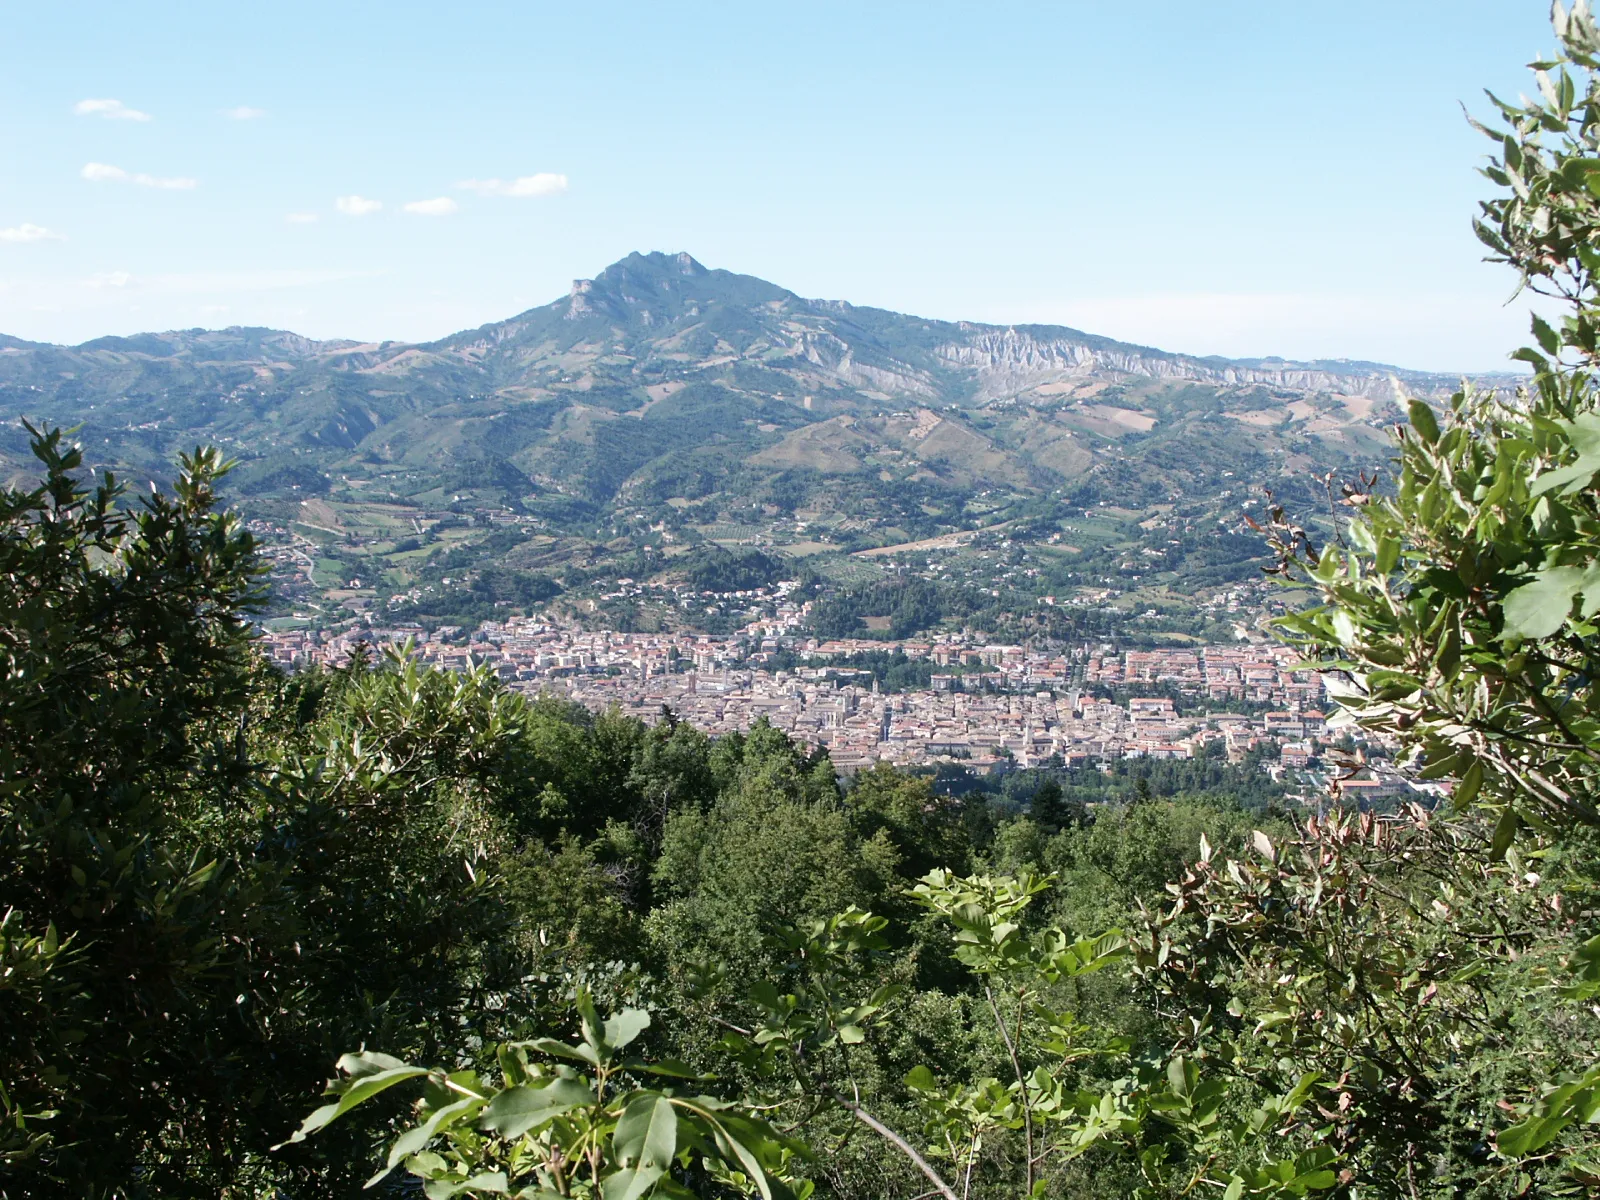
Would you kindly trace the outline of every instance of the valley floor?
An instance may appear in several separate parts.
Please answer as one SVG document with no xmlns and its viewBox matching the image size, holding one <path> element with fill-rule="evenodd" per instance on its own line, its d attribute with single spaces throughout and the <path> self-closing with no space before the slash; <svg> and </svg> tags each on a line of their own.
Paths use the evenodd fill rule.
<svg viewBox="0 0 1600 1200">
<path fill-rule="evenodd" d="M 1192 649 L 1116 651 L 1087 644 L 1057 654 L 949 637 L 936 641 L 817 640 L 796 625 L 756 625 L 732 637 L 583 631 L 517 618 L 483 625 L 465 641 L 450 629 L 409 647 L 419 660 L 451 670 L 486 664 L 518 690 L 557 695 L 599 712 L 613 708 L 651 722 L 665 710 L 712 735 L 746 730 L 762 719 L 804 744 L 827 749 L 836 767 L 846 774 L 880 761 L 912 768 L 949 763 L 980 773 L 1046 765 L 1085 766 L 1130 758 L 1179 759 L 1222 753 L 1232 762 L 1257 761 L 1275 775 L 1316 783 L 1330 737 L 1322 709 L 1329 704 L 1321 675 L 1296 668 L 1294 652 L 1275 644 L 1210 645 Z M 303 633 L 266 634 L 266 646 L 284 666 L 343 662 L 360 640 L 404 645 L 411 630 L 365 630 L 322 641 Z M 928 686 L 884 692 L 871 669 L 850 665 L 865 656 L 895 655 L 929 664 Z M 1414 784 L 1393 773 L 1350 781 L 1353 791 L 1372 801 L 1410 795 Z"/>
</svg>

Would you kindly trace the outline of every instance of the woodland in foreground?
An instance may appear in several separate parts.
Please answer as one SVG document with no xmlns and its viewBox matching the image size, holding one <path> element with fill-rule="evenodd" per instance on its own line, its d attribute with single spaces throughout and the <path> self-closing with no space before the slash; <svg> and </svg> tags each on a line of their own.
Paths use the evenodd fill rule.
<svg viewBox="0 0 1600 1200">
<path fill-rule="evenodd" d="M 712 741 L 666 715 L 654 726 L 520 697 L 487 675 L 423 673 L 400 659 L 282 677 L 252 650 L 249 621 L 262 576 L 250 537 L 214 501 L 222 463 L 208 450 L 187 459 L 171 496 L 82 484 L 79 456 L 56 431 L 36 435 L 43 486 L 0 496 L 0 1189 L 5 1197 L 293 1197 L 395 1194 L 550 1197 L 1462 1197 L 1591 1195 L 1600 1185 L 1600 896 L 1600 694 L 1600 428 L 1592 372 L 1600 347 L 1600 35 L 1586 12 L 1555 11 L 1564 59 L 1539 66 L 1539 101 L 1503 106 L 1479 236 L 1530 285 L 1568 303 L 1558 326 L 1535 320 L 1529 389 L 1518 397 L 1459 394 L 1445 415 L 1413 402 L 1391 479 L 1348 484 L 1327 540 L 1271 508 L 1260 523 L 1284 578 L 1311 591 L 1281 632 L 1342 681 L 1347 719 L 1396 738 L 1421 774 L 1454 782 L 1439 811 L 1304 817 L 1250 810 L 1228 794 L 1139 791 L 1127 802 L 1082 807 L 1047 781 L 1021 816 L 880 767 L 841 788 L 831 763 L 764 727 Z"/>
</svg>

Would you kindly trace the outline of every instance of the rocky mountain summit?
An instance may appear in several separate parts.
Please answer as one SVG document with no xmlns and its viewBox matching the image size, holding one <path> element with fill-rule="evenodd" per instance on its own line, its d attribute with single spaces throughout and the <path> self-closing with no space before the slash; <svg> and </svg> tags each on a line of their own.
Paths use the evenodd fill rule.
<svg viewBox="0 0 1600 1200">
<path fill-rule="evenodd" d="M 759 278 L 706 267 L 687 254 L 631 254 L 549 304 L 429 343 L 321 341 L 271 329 L 188 330 L 101 338 L 71 348 L 0 338 L 0 401 L 10 413 L 82 426 L 86 443 L 113 465 L 150 470 L 195 440 L 220 441 L 241 457 L 243 486 L 304 488 L 380 465 L 402 468 L 435 491 L 480 494 L 514 505 L 559 495 L 595 508 L 762 490 L 776 476 L 813 491 L 821 478 L 851 476 L 867 490 L 1009 488 L 1038 494 L 1097 479 L 1110 488 L 1182 491 L 1236 473 L 1364 461 L 1384 453 L 1381 429 L 1406 393 L 1440 398 L 1459 380 L 1363 362 L 1199 359 L 1063 328 L 936 321 L 837 301 L 810 300 Z M 12 432 L 0 451 L 20 467 L 20 441 Z"/>
<path fill-rule="evenodd" d="M 1381 401 L 1405 394 L 1446 395 L 1459 384 L 1459 377 L 1412 371 L 1368 362 L 1198 358 L 1116 341 L 1060 326 L 1007 326 L 935 321 L 835 301 L 810 300 L 754 277 L 707 269 L 689 254 L 631 254 L 592 279 L 575 281 L 567 297 L 513 318 L 425 346 L 430 352 L 457 352 L 536 369 L 554 352 L 608 351 L 632 360 L 634 368 L 656 357 L 719 367 L 729 355 L 785 371 L 823 391 L 841 385 L 906 398 L 969 402 L 1058 395 L 1060 383 L 1146 379 L 1350 394 Z"/>
</svg>

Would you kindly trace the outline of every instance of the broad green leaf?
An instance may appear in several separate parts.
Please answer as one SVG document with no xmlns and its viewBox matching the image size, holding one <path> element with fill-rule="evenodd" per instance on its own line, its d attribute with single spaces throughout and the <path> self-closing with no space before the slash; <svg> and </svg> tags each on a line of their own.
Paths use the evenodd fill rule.
<svg viewBox="0 0 1600 1200">
<path fill-rule="evenodd" d="M 1492 861 L 1501 861 L 1514 841 L 1519 824 L 1519 819 L 1515 810 L 1508 806 L 1501 813 L 1493 832 L 1490 856 Z"/>
<path fill-rule="evenodd" d="M 1451 800 L 1457 811 L 1463 810 L 1475 800 L 1480 791 L 1484 776 L 1484 768 L 1481 760 L 1474 759 L 1461 776 L 1452 793 Z"/>
<path fill-rule="evenodd" d="M 594 1047 L 586 1043 L 578 1046 L 573 1046 L 551 1038 L 541 1038 L 513 1044 L 513 1048 L 527 1047 L 552 1056 L 581 1062 L 593 1066 L 599 1062 L 599 1056 Z"/>
<path fill-rule="evenodd" d="M 751 999 L 759 1006 L 770 1011 L 776 1011 L 782 1007 L 780 996 L 776 988 L 770 981 L 763 980 L 756 983 L 751 990 Z"/>
<path fill-rule="evenodd" d="M 360 1079 L 408 1067 L 410 1065 L 395 1057 L 375 1051 L 365 1051 L 359 1053 L 342 1055 L 337 1061 L 337 1068 L 349 1075 L 352 1080 Z"/>
<path fill-rule="evenodd" d="M 484 1106 L 485 1101 L 480 1098 L 469 1097 L 434 1110 L 426 1122 L 405 1132 L 391 1146 L 385 1169 L 367 1182 L 369 1187 L 382 1178 L 405 1158 L 424 1149 L 439 1132 L 462 1119 L 468 1119 Z"/>
<path fill-rule="evenodd" d="M 1169 1084 L 1173 1093 L 1182 1098 L 1186 1098 L 1190 1095 L 1191 1085 L 1190 1073 L 1188 1065 L 1182 1056 L 1177 1056 L 1168 1064 L 1167 1073 Z"/>
<path fill-rule="evenodd" d="M 1559 422 L 1574 448 L 1582 455 L 1600 455 L 1600 414 L 1590 412 L 1581 414 L 1568 421 Z"/>
<path fill-rule="evenodd" d="M 1572 485 L 1585 485 L 1600 469 L 1600 457 L 1584 455 L 1571 464 L 1542 473 L 1531 484 L 1529 490 L 1530 496 L 1538 497 L 1558 488 L 1566 488 Z"/>
<path fill-rule="evenodd" d="M 613 1147 L 617 1159 L 623 1166 L 668 1166 L 676 1153 L 677 1135 L 677 1116 L 670 1098 L 657 1093 L 641 1092 L 630 1100 L 618 1121 L 613 1134 Z"/>
<path fill-rule="evenodd" d="M 1539 640 L 1551 636 L 1561 628 L 1571 611 L 1573 600 L 1583 581 L 1584 571 L 1576 567 L 1555 567 L 1538 572 L 1532 581 L 1508 592 L 1502 603 L 1506 633 Z"/>
<path fill-rule="evenodd" d="M 764 1200 L 772 1200 L 771 1185 L 756 1153 L 740 1139 L 736 1132 L 738 1123 L 728 1118 L 713 1116 L 707 1111 L 701 1114 L 707 1127 L 711 1129 L 715 1143 L 725 1156 L 737 1159 L 747 1176 L 753 1181 Z"/>
<path fill-rule="evenodd" d="M 482 1172 L 464 1180 L 430 1180 L 424 1184 L 424 1195 L 430 1200 L 447 1200 L 464 1192 L 473 1191 L 495 1194 L 506 1194 L 509 1190 L 507 1178 L 503 1172 Z"/>
<path fill-rule="evenodd" d="M 1574 1097 L 1570 1109 L 1573 1120 L 1581 1123 L 1592 1124 L 1600 1120 L 1600 1089 L 1592 1086 L 1579 1091 Z M 1590 1077 L 1595 1074 L 1591 1070 Z"/>
<path fill-rule="evenodd" d="M 525 1085 L 507 1089 L 495 1096 L 484 1111 L 479 1122 L 480 1127 L 506 1138 L 515 1138 L 572 1109 L 596 1104 L 595 1093 L 582 1081 L 557 1078 L 542 1086 Z"/>
<path fill-rule="evenodd" d="M 1276 862 L 1276 850 L 1267 834 L 1258 829 L 1252 831 L 1252 846 L 1259 855 L 1271 862 Z"/>
<path fill-rule="evenodd" d="M 1377 549 L 1375 566 L 1378 573 L 1385 575 L 1394 570 L 1398 562 L 1401 548 L 1399 539 L 1391 537 L 1385 537 L 1380 541 Z"/>
<path fill-rule="evenodd" d="M 1559 488 L 1566 489 L 1586 485 L 1600 470 L 1600 416 L 1589 412 L 1571 420 L 1557 423 L 1579 455 L 1573 463 L 1541 474 L 1531 485 L 1529 491 L 1531 496 L 1537 497 Z"/>
<path fill-rule="evenodd" d="M 367 1100 L 400 1082 L 428 1074 L 428 1069 L 408 1066 L 388 1056 L 373 1054 L 343 1056 L 338 1065 L 354 1077 L 344 1086 L 337 1101 L 319 1108 L 309 1115 L 294 1135 L 273 1149 L 301 1141 Z M 383 1062 L 397 1064 L 383 1067 Z"/>
<path fill-rule="evenodd" d="M 1553 328 L 1542 318 L 1535 313 L 1532 317 L 1531 326 L 1536 339 L 1546 354 L 1554 356 L 1559 352 L 1560 346 L 1559 337 Z M 1585 173 L 1583 182 L 1587 183 L 1587 174 Z M 1575 164 L 1568 164 L 1570 168 Z"/>
<path fill-rule="evenodd" d="M 1321 1072 L 1305 1072 L 1290 1091 L 1283 1096 L 1277 1103 L 1278 1110 L 1283 1113 L 1295 1112 L 1305 1102 L 1313 1087 L 1322 1077 Z"/>
<path fill-rule="evenodd" d="M 671 1058 L 664 1058 L 652 1061 L 630 1059 L 623 1062 L 622 1066 L 629 1071 L 671 1078 L 703 1081 L 716 1079 L 716 1075 L 698 1071 L 680 1060 Z"/>
<path fill-rule="evenodd" d="M 1354 645 L 1358 639 L 1359 633 L 1354 619 L 1344 609 L 1337 609 L 1331 615 L 1331 621 L 1334 634 L 1340 645 L 1347 647 Z"/>
<path fill-rule="evenodd" d="M 640 1009 L 623 1009 L 607 1019 L 604 1024 L 604 1040 L 611 1049 L 619 1049 L 625 1047 L 635 1040 L 652 1022 L 648 1012 Z"/>
<path fill-rule="evenodd" d="M 1409 420 L 1412 427 L 1421 439 L 1430 446 L 1436 443 L 1439 437 L 1439 428 L 1436 417 L 1430 406 L 1420 399 L 1411 399 L 1407 406 Z"/>
<path fill-rule="evenodd" d="M 1573 955 L 1568 965 L 1577 982 L 1562 990 L 1564 995 L 1577 999 L 1588 999 L 1600 992 L 1600 934 L 1584 942 Z"/>
<path fill-rule="evenodd" d="M 666 1172 L 663 1167 L 624 1168 L 610 1175 L 602 1183 L 602 1194 L 605 1200 L 638 1200 L 649 1192 Z"/>
<path fill-rule="evenodd" d="M 606 1048 L 603 1025 L 599 1017 L 590 994 L 586 989 L 579 988 L 574 1002 L 580 1017 L 580 1029 L 584 1042 L 603 1058 Z"/>
<path fill-rule="evenodd" d="M 935 1091 L 938 1086 L 936 1078 L 926 1065 L 918 1065 L 905 1075 L 904 1080 L 907 1086 L 916 1091 Z"/>
<path fill-rule="evenodd" d="M 1532 1117 L 1500 1131 L 1495 1138 L 1496 1147 L 1502 1155 L 1513 1158 L 1523 1157 L 1540 1149 L 1556 1137 L 1565 1128 L 1567 1121 L 1558 1117 Z"/>
</svg>

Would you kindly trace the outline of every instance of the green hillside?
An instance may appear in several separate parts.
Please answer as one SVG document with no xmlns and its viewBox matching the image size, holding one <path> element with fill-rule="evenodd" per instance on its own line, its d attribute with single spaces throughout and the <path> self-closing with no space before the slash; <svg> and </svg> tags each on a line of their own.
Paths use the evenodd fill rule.
<svg viewBox="0 0 1600 1200">
<path fill-rule="evenodd" d="M 461 578 L 491 563 L 559 583 L 666 568 L 673 556 L 703 542 L 758 543 L 835 579 L 869 575 L 894 557 L 847 558 L 862 551 L 1002 527 L 1014 543 L 1073 546 L 1028 568 L 1046 591 L 1083 582 L 1043 569 L 1102 541 L 1115 555 L 1219 536 L 1254 487 L 1297 497 L 1315 474 L 1380 465 L 1403 392 L 1440 397 L 1458 381 L 1365 363 L 1199 360 L 1056 327 L 948 323 L 802 297 L 754 277 L 707 269 L 686 254 L 632 254 L 552 303 L 430 344 L 321 342 L 269 329 L 194 330 L 99 339 L 72 348 L 7 340 L 0 347 L 0 400 L 9 414 L 77 428 L 89 463 L 158 479 L 180 449 L 214 442 L 240 461 L 227 488 L 270 537 L 321 566 L 280 576 L 280 600 L 307 603 L 341 585 L 387 608 L 433 576 Z M 15 478 L 29 470 L 24 431 L 13 423 L 0 440 L 0 466 Z M 1097 540 L 1081 523 L 1097 508 L 1123 516 L 1123 535 Z"/>
</svg>

